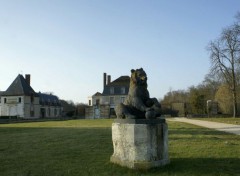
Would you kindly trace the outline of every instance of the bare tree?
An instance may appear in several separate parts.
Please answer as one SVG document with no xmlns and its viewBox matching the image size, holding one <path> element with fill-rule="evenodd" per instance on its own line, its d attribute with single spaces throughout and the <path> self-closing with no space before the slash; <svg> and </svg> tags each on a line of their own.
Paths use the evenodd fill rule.
<svg viewBox="0 0 240 176">
<path fill-rule="evenodd" d="M 220 74 L 224 79 L 224 80 L 227 84 L 232 94 L 233 112 L 233 117 L 236 117 L 237 111 L 237 78 L 237 73 L 239 72 L 240 64 L 240 27 L 238 23 L 235 23 L 235 24 L 223 30 L 220 36 L 217 40 L 213 41 L 211 41 L 207 49 L 210 53 L 210 59 L 212 66 L 211 70 L 213 74 Z"/>
</svg>

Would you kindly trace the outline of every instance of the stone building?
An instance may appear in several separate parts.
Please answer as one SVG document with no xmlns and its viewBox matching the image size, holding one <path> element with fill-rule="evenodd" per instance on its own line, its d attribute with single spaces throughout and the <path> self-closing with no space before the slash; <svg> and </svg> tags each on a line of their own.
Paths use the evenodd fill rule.
<svg viewBox="0 0 240 176">
<path fill-rule="evenodd" d="M 43 118 L 48 117 L 46 118 L 55 117 L 61 117 L 62 115 L 63 108 L 62 107 L 61 102 L 57 96 L 51 94 L 47 94 L 39 92 L 38 95 L 39 95 L 40 113 L 40 118 Z"/>
<path fill-rule="evenodd" d="M 114 109 L 116 105 L 124 101 L 128 94 L 130 81 L 130 77 L 128 76 L 121 76 L 115 80 L 111 82 L 111 76 L 104 73 L 103 76 L 103 91 L 102 93 L 98 92 L 88 98 L 88 105 L 90 106 L 85 109 L 85 117 L 88 118 L 108 118 L 115 117 L 115 111 Z"/>
<path fill-rule="evenodd" d="M 61 116 L 62 109 L 61 105 L 57 96 L 40 93 L 36 93 L 33 89 L 30 84 L 30 75 L 28 74 L 25 75 L 25 79 L 20 73 L 5 92 L 1 92 L 0 97 L 0 116 L 4 116 L 28 119 L 38 118 L 53 117 L 57 117 Z"/>
</svg>

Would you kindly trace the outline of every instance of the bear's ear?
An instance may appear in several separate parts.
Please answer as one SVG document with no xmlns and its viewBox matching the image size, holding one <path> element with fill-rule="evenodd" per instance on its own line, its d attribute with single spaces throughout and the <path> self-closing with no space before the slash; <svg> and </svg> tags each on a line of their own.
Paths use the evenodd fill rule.
<svg viewBox="0 0 240 176">
<path fill-rule="evenodd" d="M 133 69 L 131 69 L 131 73 L 134 73 L 136 71 Z"/>
</svg>

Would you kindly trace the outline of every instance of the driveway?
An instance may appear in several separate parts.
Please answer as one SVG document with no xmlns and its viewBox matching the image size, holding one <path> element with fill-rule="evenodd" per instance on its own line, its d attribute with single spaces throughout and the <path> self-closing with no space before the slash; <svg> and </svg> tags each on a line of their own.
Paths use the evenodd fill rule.
<svg viewBox="0 0 240 176">
<path fill-rule="evenodd" d="M 240 125 L 227 124 L 223 123 L 216 122 L 212 122 L 200 120 L 189 119 L 184 117 L 181 117 L 177 118 L 170 118 L 166 120 L 170 121 L 174 121 L 188 123 L 203 127 L 204 127 L 216 130 L 221 131 L 238 135 L 240 135 Z"/>
</svg>

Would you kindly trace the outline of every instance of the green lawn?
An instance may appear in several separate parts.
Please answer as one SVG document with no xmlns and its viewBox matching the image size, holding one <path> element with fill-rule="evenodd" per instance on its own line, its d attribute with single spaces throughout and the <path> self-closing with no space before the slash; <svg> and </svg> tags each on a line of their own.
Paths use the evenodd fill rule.
<svg viewBox="0 0 240 176">
<path fill-rule="evenodd" d="M 240 118 L 199 118 L 197 119 L 199 120 L 211 121 L 216 122 L 226 123 L 231 124 L 240 125 Z M 192 118 L 192 119 L 196 119 L 198 118 Z"/>
<path fill-rule="evenodd" d="M 146 171 L 140 171 L 127 169 L 110 163 L 109 159 L 113 151 L 111 137 L 111 126 L 112 120 L 71 120 L 67 121 L 40 122 L 30 123 L 2 124 L 0 126 L 0 176 L 71 176 L 114 175 L 159 175 L 163 176 L 170 175 L 178 176 L 209 175 L 209 176 L 216 175 L 222 176 L 227 175 L 240 175 L 240 136 L 233 135 L 207 129 L 187 124 L 174 122 L 169 122 L 169 152 L 171 163 L 163 168 L 157 168 Z"/>
</svg>

